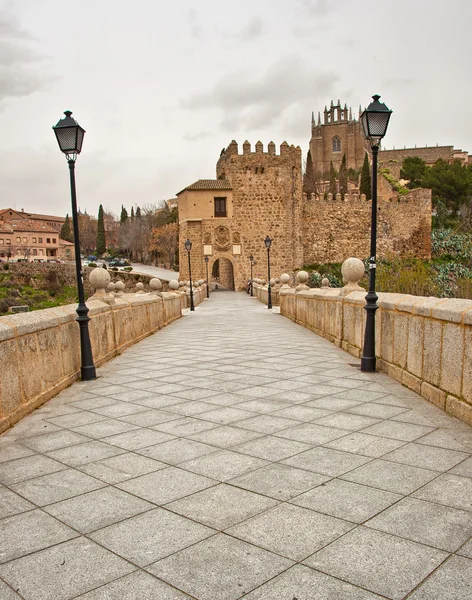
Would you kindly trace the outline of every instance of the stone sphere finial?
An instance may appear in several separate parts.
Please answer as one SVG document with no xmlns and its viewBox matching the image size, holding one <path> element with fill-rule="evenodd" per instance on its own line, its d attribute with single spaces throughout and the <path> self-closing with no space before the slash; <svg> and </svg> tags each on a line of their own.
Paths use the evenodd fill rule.
<svg viewBox="0 0 472 600">
<path fill-rule="evenodd" d="M 330 287 L 330 283 L 328 277 L 327 279 L 326 277 L 322 279 L 321 284 L 321 288 L 328 288 Z"/>
<path fill-rule="evenodd" d="M 118 296 L 122 296 L 124 294 L 125 286 L 124 282 L 120 281 L 122 280 L 117 280 L 119 281 L 115 282 L 115 292 L 116 292 Z"/>
<path fill-rule="evenodd" d="M 281 288 L 281 290 L 284 290 L 291 289 L 289 284 L 291 280 L 290 274 L 284 273 L 280 276 L 280 282 L 282 283 Z"/>
<path fill-rule="evenodd" d="M 308 290 L 310 286 L 306 285 L 306 281 L 307 282 L 309 278 L 309 274 L 305 271 L 302 270 L 297 273 L 296 280 L 299 284 L 295 287 L 296 291 L 301 291 Z"/>
<path fill-rule="evenodd" d="M 179 288 L 179 282 L 176 280 L 171 280 L 168 285 L 169 289 L 173 291 L 177 291 Z"/>
<path fill-rule="evenodd" d="M 95 268 L 90 271 L 89 277 L 89 281 L 91 285 L 95 289 L 94 297 L 96 298 L 101 296 L 105 296 L 107 292 L 107 287 L 110 282 L 111 278 L 109 272 L 102 268 Z"/>
<path fill-rule="evenodd" d="M 160 279 L 158 278 L 152 278 L 149 283 L 149 285 L 151 289 L 154 294 L 158 294 L 162 289 L 162 283 Z"/>
<path fill-rule="evenodd" d="M 136 293 L 140 294 L 144 294 L 144 284 L 142 282 L 138 282 L 136 285 Z"/>
<path fill-rule="evenodd" d="M 345 295 L 353 291 L 366 291 L 358 284 L 364 275 L 365 269 L 364 263 L 359 258 L 350 257 L 343 262 L 341 269 L 341 271 L 345 285 L 341 291 L 341 295 Z"/>
<path fill-rule="evenodd" d="M 113 293 L 115 290 L 115 284 L 114 282 L 110 282 L 107 287 L 107 289 L 109 293 Z"/>
<path fill-rule="evenodd" d="M 273 287 L 276 285 L 276 281 L 275 278 L 271 278 L 269 284 L 270 282 L 270 286 Z"/>
</svg>

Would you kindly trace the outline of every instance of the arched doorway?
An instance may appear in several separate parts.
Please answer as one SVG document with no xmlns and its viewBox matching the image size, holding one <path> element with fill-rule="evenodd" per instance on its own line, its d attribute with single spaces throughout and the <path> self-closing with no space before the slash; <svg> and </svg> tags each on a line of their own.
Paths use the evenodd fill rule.
<svg viewBox="0 0 472 600">
<path fill-rule="evenodd" d="M 232 262 L 227 258 L 222 257 L 217 259 L 213 264 L 212 269 L 212 282 L 224 289 L 231 290 L 235 291 L 234 276 L 234 271 Z"/>
</svg>

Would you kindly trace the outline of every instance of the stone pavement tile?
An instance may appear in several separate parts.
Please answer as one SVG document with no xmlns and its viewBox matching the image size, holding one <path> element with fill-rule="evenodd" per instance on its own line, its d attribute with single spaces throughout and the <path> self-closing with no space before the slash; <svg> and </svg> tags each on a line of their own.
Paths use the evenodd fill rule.
<svg viewBox="0 0 472 600">
<path fill-rule="evenodd" d="M 214 390 L 203 389 L 195 387 L 178 392 L 174 393 L 173 395 L 180 398 L 190 400 L 200 400 L 205 401 L 207 398 L 218 394 L 218 392 Z M 190 383 L 195 384 L 192 380 Z"/>
<path fill-rule="evenodd" d="M 226 530 L 228 534 L 291 559 L 301 561 L 354 527 L 352 523 L 289 504 L 281 504 Z"/>
<path fill-rule="evenodd" d="M 472 520 L 470 512 L 460 510 L 412 498 L 405 498 L 369 521 L 365 525 L 384 532 L 432 546 L 436 548 L 450 552 L 456 551 L 458 547 L 468 540 L 472 533 Z"/>
<path fill-rule="evenodd" d="M 0 470 L 0 483 L 8 485 L 47 474 L 62 470 L 68 468 L 63 464 L 46 456 L 38 455 L 35 455 L 4 462 Z"/>
<path fill-rule="evenodd" d="M 314 423 L 303 423 L 282 431 L 276 432 L 276 435 L 282 437 L 293 440 L 308 443 L 312 445 L 317 445 L 324 444 L 335 439 L 345 436 L 348 432 L 340 429 L 321 426 Z"/>
<path fill-rule="evenodd" d="M 278 461 L 283 459 L 305 451 L 311 449 L 311 445 L 269 435 L 234 446 L 232 450 L 270 461 Z"/>
<path fill-rule="evenodd" d="M 289 569 L 245 596 L 243 600 L 276 600 L 296 598 L 298 600 L 380 600 L 381 597 L 312 569 L 303 565 L 295 565 Z"/>
<path fill-rule="evenodd" d="M 460 429 L 450 430 L 440 429 L 426 435 L 421 438 L 418 443 L 435 446 L 443 448 L 472 453 L 472 431 L 470 427 L 466 430 Z"/>
<path fill-rule="evenodd" d="M 80 470 L 94 477 L 111 485 L 165 468 L 168 466 L 156 460 L 153 460 L 132 452 L 129 452 L 80 466 Z M 143 449 L 142 454 L 147 449 Z"/>
<path fill-rule="evenodd" d="M 214 396 L 210 396 L 205 399 L 205 402 L 214 405 L 222 407 L 235 405 L 245 401 L 245 400 L 245 397 L 234 393 L 218 393 Z M 246 399 L 252 399 L 248 397 Z"/>
<path fill-rule="evenodd" d="M 290 407 L 279 410 L 273 413 L 273 416 L 289 418 L 303 422 L 310 422 L 333 413 L 329 410 L 310 407 L 299 404 L 297 405 L 291 405 Z"/>
<path fill-rule="evenodd" d="M 242 391 L 236 393 L 239 394 L 239 397 L 242 396 L 248 399 L 253 398 L 264 398 L 270 396 L 276 395 L 278 391 L 268 387 L 262 386 L 253 386 L 255 387 L 250 387 Z M 242 401 L 239 398 L 238 402 Z"/>
<path fill-rule="evenodd" d="M 289 403 L 292 405 L 302 404 L 303 403 L 314 400 L 320 397 L 320 396 L 314 393 L 309 393 L 298 391 L 284 391 L 270 396 L 271 399 L 278 400 Z"/>
<path fill-rule="evenodd" d="M 192 416 L 197 415 L 211 411 L 215 409 L 214 405 L 205 402 L 199 401 L 182 401 L 181 403 L 169 406 L 167 409 L 168 412 L 171 412 L 181 416 Z"/>
<path fill-rule="evenodd" d="M 279 400 L 275 400 L 269 397 L 268 399 L 255 399 L 246 401 L 242 398 L 243 402 L 233 407 L 240 409 L 246 410 L 258 413 L 271 413 L 280 409 L 286 408 L 292 406 L 291 403 L 285 402 Z"/>
<path fill-rule="evenodd" d="M 114 419 L 109 419 L 95 423 L 92 423 L 80 426 L 81 427 L 74 428 L 70 431 L 95 439 L 100 439 L 138 429 L 138 426 L 122 421 Z"/>
<path fill-rule="evenodd" d="M 110 418 L 116 418 L 125 416 L 145 411 L 146 407 L 128 402 L 115 402 L 114 404 L 94 409 L 90 409 L 92 411 Z"/>
<path fill-rule="evenodd" d="M 364 486 L 350 482 L 334 479 L 298 496 L 290 501 L 292 504 L 357 523 L 361 523 L 390 506 L 401 499 L 400 495 Z"/>
<path fill-rule="evenodd" d="M 62 471 L 56 472 L 32 479 L 11 485 L 11 489 L 20 494 L 38 506 L 43 506 L 101 488 L 104 484 L 94 478 L 74 469 L 67 469 Z"/>
<path fill-rule="evenodd" d="M 360 404 L 348 409 L 345 411 L 354 414 L 368 416 L 380 419 L 386 419 L 397 416 L 406 411 L 408 409 L 393 406 L 378 404 L 374 402 L 365 402 L 367 403 Z"/>
<path fill-rule="evenodd" d="M 116 455 L 124 453 L 124 450 L 102 442 L 95 440 L 73 446 L 60 449 L 47 453 L 48 456 L 68 465 L 73 467 Z"/>
<path fill-rule="evenodd" d="M 90 441 L 88 437 L 69 430 L 62 430 L 43 435 L 22 439 L 20 443 L 32 450 L 43 453 L 61 448 L 70 446 L 85 442 Z"/>
<path fill-rule="evenodd" d="M 263 435 L 259 433 L 230 426 L 218 426 L 208 430 L 188 436 L 190 439 L 223 448 L 231 447 L 244 442 L 258 438 L 259 438 Z"/>
<path fill-rule="evenodd" d="M 453 469 L 451 471 L 452 475 L 453 474 L 459 475 L 467 477 L 472 477 L 472 457 L 470 457 L 459 464 Z"/>
<path fill-rule="evenodd" d="M 323 396 L 310 401 L 305 403 L 305 406 L 322 409 L 326 409 L 333 412 L 339 411 L 343 411 L 351 409 L 352 407 L 359 406 L 360 402 L 357 400 L 352 400 L 337 398 L 330 396 Z"/>
<path fill-rule="evenodd" d="M 14 592 L 12 588 L 7 585 L 6 583 L 1 580 L 0 581 L 0 598 L 3 600 L 21 600 L 19 595 Z"/>
<path fill-rule="evenodd" d="M 429 600 L 433 599 L 448 600 L 469 600 L 472 596 L 472 561 L 461 557 L 453 556 L 436 570 L 409 598 L 409 600 Z"/>
<path fill-rule="evenodd" d="M 227 449 L 221 449 L 211 454 L 181 463 L 180 467 L 187 470 L 206 476 L 218 481 L 226 481 L 233 478 L 255 470 L 268 464 L 265 460 L 231 451 Z"/>
<path fill-rule="evenodd" d="M 82 410 L 87 410 L 93 411 L 102 407 L 113 406 L 118 402 L 112 398 L 104 396 L 91 396 L 87 393 L 87 397 L 79 400 L 75 400 L 71 401 L 68 405 L 76 408 Z"/>
<path fill-rule="evenodd" d="M 200 417 L 203 419 L 218 424 L 229 424 L 241 421 L 249 418 L 258 416 L 257 413 L 238 409 L 233 407 L 223 407 L 207 412 Z"/>
<path fill-rule="evenodd" d="M 141 412 L 124 417 L 120 417 L 119 420 L 122 421 L 143 427 L 151 427 L 158 424 L 182 418 L 180 415 L 162 410 L 150 410 L 145 406 L 145 412 Z"/>
<path fill-rule="evenodd" d="M 0 484 L 0 519 L 28 511 L 36 508 L 34 505 L 12 491 Z"/>
<path fill-rule="evenodd" d="M 365 382 L 349 378 L 349 376 L 337 379 L 329 378 L 329 385 L 343 389 L 360 389 L 367 390 Z M 382 389 L 376 389 L 374 390 L 368 390 L 371 391 L 381 392 L 385 394 L 389 393 Z M 326 376 L 330 372 L 325 372 Z"/>
<path fill-rule="evenodd" d="M 158 424 L 152 427 L 152 429 L 160 431 L 179 437 L 187 437 L 200 432 L 212 429 L 218 427 L 217 423 L 205 421 L 199 418 L 185 417 L 179 419 L 163 423 Z"/>
<path fill-rule="evenodd" d="M 171 395 L 175 392 L 180 392 L 190 388 L 191 387 L 187 385 L 175 384 L 159 384 L 159 382 L 155 381 L 154 386 L 147 389 L 146 391 L 151 393 L 167 395 Z M 134 395 L 134 392 L 127 396 L 132 399 Z"/>
<path fill-rule="evenodd" d="M 146 396 L 141 399 L 137 399 L 133 400 L 133 404 L 137 404 L 150 409 L 158 409 L 165 408 L 172 405 L 177 404 L 182 402 L 183 399 L 168 395 L 152 394 L 146 394 Z"/>
<path fill-rule="evenodd" d="M 363 433 L 411 442 L 433 431 L 433 428 L 409 423 L 403 423 L 389 420 L 385 420 L 364 429 Z"/>
<path fill-rule="evenodd" d="M 40 508 L 0 520 L 0 563 L 4 563 L 20 557 L 73 538 L 77 536 L 77 533 L 59 521 L 47 515 Z M 33 530 L 35 535 L 30 535 Z"/>
<path fill-rule="evenodd" d="M 288 428 L 299 424 L 298 421 L 281 417 L 276 417 L 272 415 L 258 415 L 251 418 L 245 419 L 237 423 L 237 426 L 246 429 L 262 433 L 269 434 L 288 429 Z"/>
<path fill-rule="evenodd" d="M 283 463 L 288 465 L 326 475 L 336 477 L 354 469 L 370 461 L 370 458 L 358 455 L 322 447 L 317 447 L 291 457 L 284 460 Z"/>
<path fill-rule="evenodd" d="M 472 558 L 472 538 L 469 542 L 464 545 L 461 549 L 456 552 L 459 554 L 465 556 L 469 558 Z"/>
<path fill-rule="evenodd" d="M 80 596 L 75 600 L 183 600 L 191 600 L 189 596 L 166 584 L 150 574 L 142 571 L 136 571 L 132 573 Z"/>
<path fill-rule="evenodd" d="M 355 400 L 359 402 L 368 402 L 377 401 L 388 394 L 384 391 L 380 392 L 370 391 L 363 389 L 351 389 L 339 391 L 339 388 L 335 394 L 334 398 L 338 399 Z"/>
<path fill-rule="evenodd" d="M 396 493 L 405 495 L 413 492 L 430 481 L 438 476 L 438 473 L 433 471 L 380 459 L 377 459 L 341 476 L 342 479 Z"/>
<path fill-rule="evenodd" d="M 84 410 L 80 412 L 61 416 L 48 418 L 48 422 L 63 428 L 68 429 L 79 427 L 79 426 L 104 420 L 106 420 L 107 417 L 100 415 L 96 413 Z"/>
<path fill-rule="evenodd" d="M 136 569 L 134 566 L 86 538 L 79 538 L 46 549 L 39 552 L 13 561 L 0 567 L 0 576 L 19 592 L 25 600 L 69 600 L 84 592 L 109 582 Z"/>
<path fill-rule="evenodd" d="M 245 475 L 241 476 L 229 481 L 230 484 L 280 500 L 288 500 L 302 493 L 327 481 L 329 477 L 315 473 L 281 464 L 274 463 Z"/>
<path fill-rule="evenodd" d="M 306 388 L 308 386 L 303 382 L 296 380 L 290 379 L 292 380 L 286 380 L 271 382 L 267 382 L 263 383 L 262 381 L 259 383 L 262 383 L 268 387 L 274 389 L 278 391 L 295 391 L 302 388 Z"/>
<path fill-rule="evenodd" d="M 361 415 L 352 414 L 344 412 L 337 412 L 339 413 L 328 415 L 317 420 L 317 424 L 327 426 L 334 427 L 350 431 L 356 431 L 362 429 L 379 422 L 379 419 Z"/>
<path fill-rule="evenodd" d="M 394 536 L 360 526 L 304 561 L 311 567 L 394 600 L 401 600 L 442 562 L 448 555 L 441 551 Z"/>
<path fill-rule="evenodd" d="M 238 381 L 231 381 L 227 382 L 221 381 L 213 381 L 207 380 L 205 384 L 205 389 L 213 390 L 219 393 L 227 392 L 232 393 L 238 391 L 244 390 L 251 385 L 246 383 L 241 383 Z"/>
<path fill-rule="evenodd" d="M 369 435 L 359 432 L 355 432 L 325 444 L 326 447 L 332 448 L 366 456 L 373 458 L 378 458 L 383 455 L 404 445 L 406 443 L 401 441 Z"/>
<path fill-rule="evenodd" d="M 147 570 L 164 580 L 200 600 L 235 600 L 279 574 L 293 564 L 291 561 L 246 543 L 223 534 L 219 534 L 211 538 L 175 554 L 150 566 Z"/>
<path fill-rule="evenodd" d="M 201 490 L 215 485 L 216 481 L 210 479 L 175 467 L 170 467 L 141 476 L 128 481 L 116 484 L 117 487 L 132 494 L 156 504 L 161 505 L 194 493 Z"/>
<path fill-rule="evenodd" d="M 88 533 L 154 508 L 154 505 L 143 500 L 112 487 L 107 487 L 47 506 L 44 510 L 49 514 L 83 534 Z"/>
<path fill-rule="evenodd" d="M 28 415 L 19 423 L 2 435 L 3 439 L 12 442 L 26 438 L 49 433 L 55 431 L 59 431 L 64 428 L 40 418 L 31 419 L 32 415 Z M 70 417 L 73 415 L 68 415 L 66 416 Z"/>
<path fill-rule="evenodd" d="M 220 484 L 166 505 L 165 508 L 219 530 L 223 530 L 277 505 L 277 501 L 260 495 L 225 484 Z"/>
<path fill-rule="evenodd" d="M 422 398 L 419 402 L 416 397 L 408 396 L 402 396 L 396 393 L 394 394 L 388 394 L 376 399 L 374 403 L 398 407 L 408 409 L 415 409 L 426 401 Z"/>
<path fill-rule="evenodd" d="M 109 526 L 92 533 L 89 537 L 118 555 L 140 566 L 145 566 L 196 543 L 214 534 L 214 530 L 161 508 L 155 509 Z"/>
<path fill-rule="evenodd" d="M 436 479 L 413 494 L 417 498 L 464 510 L 472 511 L 472 480 L 471 478 L 448 474 L 442 474 Z"/>
<path fill-rule="evenodd" d="M 107 444 L 128 450 L 136 450 L 174 439 L 174 436 L 153 429 L 135 428 L 131 431 L 107 437 L 105 440 Z"/>
<path fill-rule="evenodd" d="M 464 453 L 446 449 L 414 443 L 410 443 L 394 451 L 384 455 L 385 460 L 402 463 L 437 471 L 447 471 L 469 456 Z"/>
<path fill-rule="evenodd" d="M 110 384 L 110 382 L 104 383 L 99 380 L 88 382 L 88 385 L 83 389 L 92 395 L 101 396 L 110 396 L 117 393 L 121 391 L 121 386 L 114 384 Z M 127 375 L 124 371 L 121 375 Z"/>
<path fill-rule="evenodd" d="M 5 437 L 1 438 L 0 436 L 0 464 L 13 460 L 30 456 L 34 454 L 34 452 L 28 448 L 24 447 L 21 443 L 9 442 Z"/>
<path fill-rule="evenodd" d="M 140 454 L 163 462 L 169 464 L 174 465 L 217 451 L 216 447 L 201 443 L 193 440 L 182 438 L 179 438 L 136 451 Z"/>
</svg>

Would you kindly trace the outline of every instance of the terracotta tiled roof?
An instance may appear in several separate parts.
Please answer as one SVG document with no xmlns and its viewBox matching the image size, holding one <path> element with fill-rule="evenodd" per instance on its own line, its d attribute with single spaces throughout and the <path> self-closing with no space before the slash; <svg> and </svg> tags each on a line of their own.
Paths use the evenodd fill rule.
<svg viewBox="0 0 472 600">
<path fill-rule="evenodd" d="M 40 232 L 45 233 L 58 234 L 57 230 L 53 228 L 43 221 L 39 221 L 30 219 L 25 219 L 13 219 L 7 222 L 11 227 L 13 231 L 34 232 Z"/>
<path fill-rule="evenodd" d="M 209 180 L 199 180 L 181 190 L 177 195 L 181 193 L 186 190 L 232 190 L 231 184 L 228 180 L 218 179 L 213 179 Z"/>
</svg>

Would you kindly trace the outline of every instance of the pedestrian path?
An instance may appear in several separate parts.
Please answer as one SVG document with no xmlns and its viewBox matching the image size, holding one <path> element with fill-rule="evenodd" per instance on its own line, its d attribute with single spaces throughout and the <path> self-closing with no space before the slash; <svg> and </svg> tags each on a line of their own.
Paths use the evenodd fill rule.
<svg viewBox="0 0 472 600">
<path fill-rule="evenodd" d="M 0 599 L 55 600 L 78 598 L 85 600 L 371 600 L 378 598 L 424 600 L 471 600 L 472 591 L 472 429 L 382 374 L 361 374 L 356 359 L 242 293 L 216 292 L 193 312 L 130 349 L 98 370 L 97 381 L 76 383 L 0 437 Z"/>
</svg>

